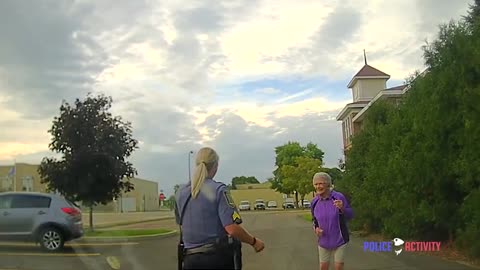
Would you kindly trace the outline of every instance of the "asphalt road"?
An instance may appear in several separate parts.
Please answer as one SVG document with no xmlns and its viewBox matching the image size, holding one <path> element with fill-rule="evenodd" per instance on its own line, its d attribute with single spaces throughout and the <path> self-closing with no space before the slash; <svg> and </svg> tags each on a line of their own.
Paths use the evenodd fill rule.
<svg viewBox="0 0 480 270">
<path fill-rule="evenodd" d="M 0 245 L 0 270 L 9 269 L 34 270 L 64 270 L 68 269 L 81 270 L 129 269 L 136 270 L 169 269 L 176 270 L 176 246 L 178 235 L 165 238 L 123 242 L 119 243 L 88 243 L 74 244 L 64 252 L 55 254 L 47 254 L 39 251 L 37 247 L 31 245 L 21 244 L 16 246 L 10 245 Z M 264 252 L 255 254 L 250 246 L 243 246 L 244 270 L 264 269 L 318 270 L 318 259 L 316 241 L 308 222 L 298 217 L 298 213 L 289 213 L 248 213 L 243 215 L 245 227 L 252 233 L 265 241 L 266 245 Z M 363 251 L 363 240 L 353 237 L 346 259 L 346 269 L 357 270 L 378 269 L 431 270 L 460 270 L 475 269 L 458 263 L 445 261 L 437 257 L 408 253 L 403 253 L 397 256 L 393 253 L 367 253 Z"/>
</svg>

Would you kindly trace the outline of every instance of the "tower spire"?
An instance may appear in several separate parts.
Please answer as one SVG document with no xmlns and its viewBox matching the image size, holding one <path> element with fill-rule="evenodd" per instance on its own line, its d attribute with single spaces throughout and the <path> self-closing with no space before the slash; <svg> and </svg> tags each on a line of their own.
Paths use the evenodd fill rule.
<svg viewBox="0 0 480 270">
<path fill-rule="evenodd" d="M 365 65 L 367 65 L 367 61 L 365 49 L 363 50 L 364 54 L 364 59 Z"/>
</svg>

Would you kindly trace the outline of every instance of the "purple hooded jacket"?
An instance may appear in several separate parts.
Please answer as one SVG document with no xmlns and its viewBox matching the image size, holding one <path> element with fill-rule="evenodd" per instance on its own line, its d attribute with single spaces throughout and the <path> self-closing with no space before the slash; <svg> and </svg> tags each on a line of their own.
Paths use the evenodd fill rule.
<svg viewBox="0 0 480 270">
<path fill-rule="evenodd" d="M 349 240 L 349 232 L 347 226 L 347 221 L 353 218 L 353 212 L 348 202 L 342 193 L 332 190 L 328 198 L 322 199 L 318 196 L 315 196 L 311 204 L 312 209 L 311 210 L 316 222 L 314 220 L 314 230 L 318 225 L 323 231 L 322 235 L 318 240 L 318 245 L 326 249 L 334 249 L 348 242 Z M 343 213 L 340 213 L 340 210 L 334 206 L 333 201 L 336 200 L 343 200 Z"/>
</svg>

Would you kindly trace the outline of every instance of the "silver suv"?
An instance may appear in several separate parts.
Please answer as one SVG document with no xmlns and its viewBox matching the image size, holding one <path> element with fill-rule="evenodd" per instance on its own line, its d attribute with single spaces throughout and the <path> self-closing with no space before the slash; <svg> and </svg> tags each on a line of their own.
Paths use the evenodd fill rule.
<svg viewBox="0 0 480 270">
<path fill-rule="evenodd" d="M 48 251 L 57 251 L 62 249 L 65 242 L 82 237 L 84 233 L 83 229 L 82 216 L 81 210 L 73 203 L 58 195 L 53 194 L 29 192 L 4 192 L 0 194 L 0 239 L 8 241 L 32 241 L 39 244 L 44 249 Z"/>
</svg>

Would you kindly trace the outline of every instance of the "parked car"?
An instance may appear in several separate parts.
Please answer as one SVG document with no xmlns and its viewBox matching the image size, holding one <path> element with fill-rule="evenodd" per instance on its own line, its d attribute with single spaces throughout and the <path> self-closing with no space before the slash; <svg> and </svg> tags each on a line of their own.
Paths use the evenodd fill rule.
<svg viewBox="0 0 480 270">
<path fill-rule="evenodd" d="M 254 210 L 265 210 L 266 208 L 266 206 L 263 199 L 257 199 L 255 202 L 254 206 Z"/>
<path fill-rule="evenodd" d="M 42 193 L 28 192 L 5 192 L 0 194 L 0 239 L 4 241 L 31 241 L 39 244 L 44 250 L 52 252 L 62 250 L 65 242 L 82 237 L 84 233 L 82 219 L 82 213 L 78 206 L 59 195 Z"/>
<path fill-rule="evenodd" d="M 277 208 L 277 202 L 275 201 L 268 201 L 267 204 L 267 208 Z"/>
<path fill-rule="evenodd" d="M 247 211 L 251 210 L 250 202 L 248 201 L 241 201 L 238 207 L 240 211 Z"/>
<path fill-rule="evenodd" d="M 284 202 L 282 206 L 283 206 L 284 209 L 294 209 L 295 207 L 295 203 L 293 199 L 294 198 L 286 198 Z"/>
<path fill-rule="evenodd" d="M 305 199 L 304 201 L 303 199 L 303 205 L 302 203 L 303 208 L 310 208 L 311 203 L 310 202 L 310 201 Z"/>
</svg>

